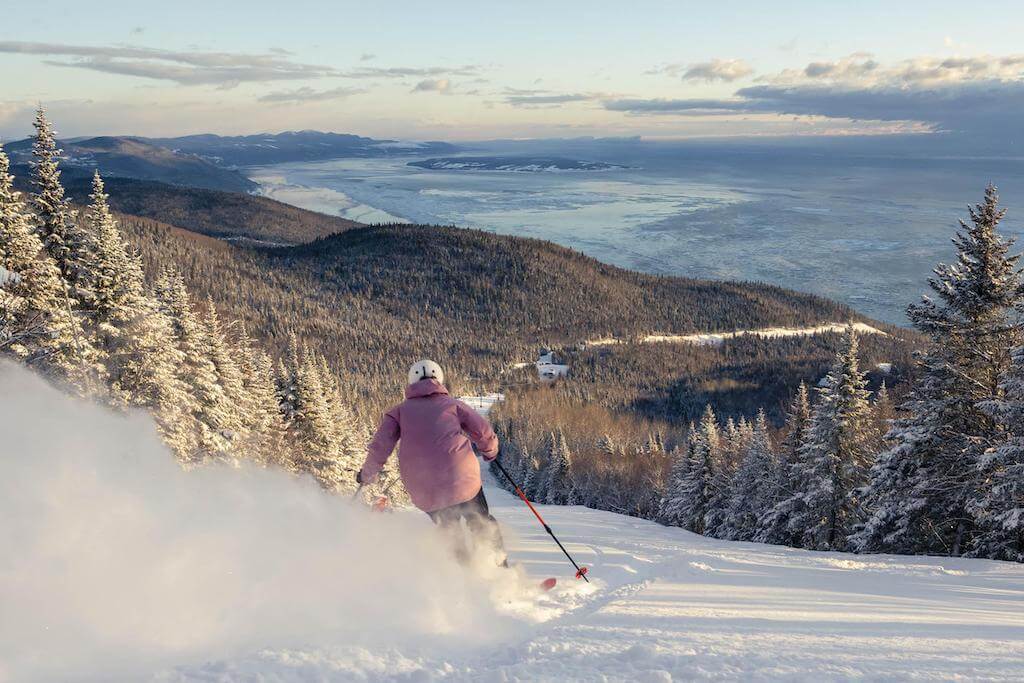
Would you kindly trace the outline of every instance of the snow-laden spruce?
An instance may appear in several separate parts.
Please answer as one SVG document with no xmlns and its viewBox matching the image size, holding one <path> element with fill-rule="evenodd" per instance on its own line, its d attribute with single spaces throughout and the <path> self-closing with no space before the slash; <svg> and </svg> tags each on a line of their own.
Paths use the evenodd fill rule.
<svg viewBox="0 0 1024 683">
<path fill-rule="evenodd" d="M 34 216 L 14 187 L 14 179 L 10 172 L 9 158 L 0 146 L 0 266 L 9 274 L 0 285 L 0 352 L 10 353 L 32 366 L 42 368 L 81 388 L 88 383 L 89 363 L 95 360 L 95 354 L 84 333 L 79 316 L 74 314 L 66 285 L 55 262 L 44 249 L 43 244 L 35 232 Z"/>
<path fill-rule="evenodd" d="M 786 437 L 782 445 L 771 504 L 759 521 L 753 539 L 761 542 L 797 546 L 801 529 L 791 529 L 790 522 L 802 509 L 802 500 L 798 493 L 806 489 L 805 469 L 801 450 L 811 423 L 811 404 L 809 392 L 805 383 L 801 382 L 787 415 Z"/>
<path fill-rule="evenodd" d="M 1012 243 L 996 231 L 1005 211 L 999 208 L 996 188 L 987 187 L 984 202 L 969 209 L 970 225 L 962 220 L 954 242 L 958 252 L 956 263 L 938 265 L 929 283 L 937 298 L 925 297 L 907 310 L 914 327 L 930 337 L 931 345 L 919 356 L 920 378 L 902 409 L 910 415 L 897 421 L 889 437 L 895 445 L 880 456 L 873 469 L 866 502 L 871 515 L 851 542 L 860 551 L 923 553 L 960 555 L 980 542 L 981 530 L 974 511 L 986 508 L 992 483 L 987 473 L 988 449 L 1002 439 L 1002 428 L 985 408 L 1001 401 L 1005 390 L 1001 382 L 1010 368 L 1010 349 L 1021 342 L 1022 286 L 1017 256 L 1008 254 Z"/>
<path fill-rule="evenodd" d="M 844 341 L 844 346 L 820 389 L 801 451 L 801 465 L 804 488 L 797 494 L 801 501 L 788 522 L 790 529 L 801 531 L 798 546 L 818 550 L 844 550 L 847 546 L 847 538 L 863 513 L 858 491 L 867 481 L 867 472 L 873 460 L 876 441 L 871 416 L 871 408 L 865 379 L 859 369 L 857 336 L 851 328 Z"/>
<path fill-rule="evenodd" d="M 57 146 L 55 131 L 46 117 L 45 111 L 41 106 L 37 111 L 34 123 L 35 132 L 31 162 L 33 191 L 31 197 L 37 220 L 37 230 L 48 252 L 53 258 L 70 288 L 72 297 L 87 309 L 91 306 L 95 276 L 95 235 L 87 231 L 76 219 L 76 214 L 65 194 L 60 178 L 59 162 L 61 151 Z"/>
<path fill-rule="evenodd" d="M 1012 350 L 1011 363 L 1000 383 L 1002 398 L 981 404 L 981 408 L 996 421 L 1001 430 L 1001 436 L 981 457 L 979 463 L 984 484 L 981 494 L 972 501 L 971 510 L 975 517 L 977 530 L 969 551 L 972 556 L 1024 562 L 1024 346 L 1017 346 Z"/>
<path fill-rule="evenodd" d="M 770 440 L 767 422 L 764 412 L 760 410 L 755 421 L 749 441 L 745 446 L 743 457 L 730 483 L 729 500 L 722 523 L 718 527 L 716 536 L 732 540 L 752 540 L 757 530 L 759 522 L 772 506 L 779 481 L 778 476 L 779 465 Z"/>
</svg>

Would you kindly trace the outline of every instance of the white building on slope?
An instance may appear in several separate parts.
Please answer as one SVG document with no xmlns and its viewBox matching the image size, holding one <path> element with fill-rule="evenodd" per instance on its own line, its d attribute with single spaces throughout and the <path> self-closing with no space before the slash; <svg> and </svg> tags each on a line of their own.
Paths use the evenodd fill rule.
<svg viewBox="0 0 1024 683">
<path fill-rule="evenodd" d="M 537 369 L 539 379 L 543 381 L 553 381 L 559 378 L 566 377 L 569 371 L 569 366 L 562 363 L 558 357 L 553 352 L 546 349 L 542 349 L 539 357 L 535 364 Z"/>
</svg>

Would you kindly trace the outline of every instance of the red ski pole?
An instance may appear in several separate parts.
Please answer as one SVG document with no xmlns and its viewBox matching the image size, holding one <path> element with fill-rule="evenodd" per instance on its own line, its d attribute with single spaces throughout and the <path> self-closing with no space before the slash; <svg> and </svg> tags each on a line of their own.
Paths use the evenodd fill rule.
<svg viewBox="0 0 1024 683">
<path fill-rule="evenodd" d="M 579 566 L 555 535 L 550 527 L 544 520 L 515 481 L 514 481 L 506 470 L 496 458 L 494 463 L 507 480 L 514 488 L 516 493 L 529 508 L 536 517 L 546 531 L 573 565 L 577 571 L 576 578 L 582 578 L 589 583 L 587 576 L 588 568 Z"/>
</svg>

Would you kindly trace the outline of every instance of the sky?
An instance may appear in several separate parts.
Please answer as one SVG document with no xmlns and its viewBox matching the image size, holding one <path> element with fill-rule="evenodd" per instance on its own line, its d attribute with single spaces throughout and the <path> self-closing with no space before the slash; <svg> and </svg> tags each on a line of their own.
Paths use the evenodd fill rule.
<svg viewBox="0 0 1024 683">
<path fill-rule="evenodd" d="M 945 133 L 1000 139 L 1019 137 L 1024 99 L 1024 3 L 995 1 L 982 6 L 963 2 L 737 2 L 522 0 L 512 3 L 452 1 L 331 2 L 247 0 L 157 2 L 113 0 L 95 4 L 52 0 L 43 12 L 31 2 L 0 0 L 4 20 L 0 26 L 0 139 L 17 139 L 29 133 L 33 108 L 44 103 L 62 135 L 124 134 L 166 136 L 200 133 L 238 134 L 315 129 L 391 138 L 462 140 L 595 136 L 670 138 L 915 133 Z"/>
</svg>

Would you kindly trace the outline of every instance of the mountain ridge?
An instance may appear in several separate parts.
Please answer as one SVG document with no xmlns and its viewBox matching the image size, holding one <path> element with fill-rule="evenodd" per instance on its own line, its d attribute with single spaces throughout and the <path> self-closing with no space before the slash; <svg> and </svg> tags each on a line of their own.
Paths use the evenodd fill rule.
<svg viewBox="0 0 1024 683">
<path fill-rule="evenodd" d="M 246 193 L 256 190 L 258 185 L 236 170 L 224 168 L 198 155 L 172 150 L 141 137 L 123 136 L 101 136 L 89 138 L 57 141 L 62 150 L 61 169 L 66 180 L 88 178 L 97 168 L 106 177 L 121 177 L 162 182 L 174 185 Z M 4 145 L 16 170 L 27 165 L 31 157 L 32 139 L 26 139 Z"/>
</svg>

